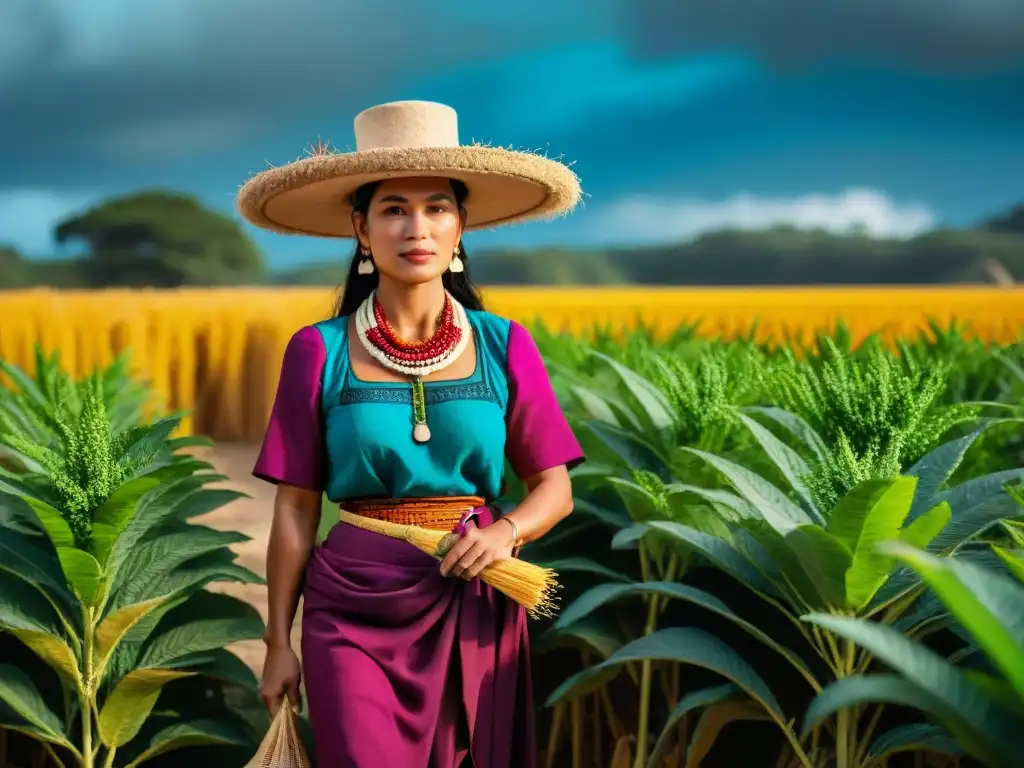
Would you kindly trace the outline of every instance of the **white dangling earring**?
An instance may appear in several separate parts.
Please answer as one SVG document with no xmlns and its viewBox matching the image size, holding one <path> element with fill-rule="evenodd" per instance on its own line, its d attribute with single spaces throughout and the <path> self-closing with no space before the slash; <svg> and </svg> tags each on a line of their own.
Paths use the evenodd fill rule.
<svg viewBox="0 0 1024 768">
<path fill-rule="evenodd" d="M 374 264 L 370 256 L 370 251 L 365 248 L 361 248 L 361 252 L 363 257 L 359 262 L 357 269 L 357 273 L 360 275 L 371 275 L 375 270 Z"/>
<path fill-rule="evenodd" d="M 453 257 L 449 266 L 449 270 L 454 273 L 462 273 L 464 270 L 464 264 L 460 256 L 461 250 L 457 244 L 453 252 Z"/>
</svg>

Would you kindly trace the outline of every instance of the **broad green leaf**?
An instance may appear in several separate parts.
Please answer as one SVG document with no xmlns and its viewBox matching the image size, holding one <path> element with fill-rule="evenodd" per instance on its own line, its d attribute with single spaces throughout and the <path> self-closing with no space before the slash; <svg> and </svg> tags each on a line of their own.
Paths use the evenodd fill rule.
<svg viewBox="0 0 1024 768">
<path fill-rule="evenodd" d="M 872 533 L 866 529 L 872 526 L 872 517 L 876 518 L 873 525 L 878 528 L 880 521 L 884 523 L 881 527 L 883 531 L 899 531 L 912 502 L 918 478 L 911 476 L 864 480 L 849 491 L 838 503 L 829 516 L 827 530 L 842 542 L 853 553 L 857 553 L 862 539 Z M 896 533 L 881 540 L 890 540 L 896 537 Z"/>
<path fill-rule="evenodd" d="M 664 519 L 665 515 L 659 509 L 659 500 L 644 488 L 633 481 L 611 476 L 607 481 L 621 498 L 632 520 L 639 522 L 643 522 L 651 520 Z"/>
<path fill-rule="evenodd" d="M 22 497 L 27 505 L 35 512 L 57 550 L 63 547 L 75 547 L 74 536 L 70 527 L 58 510 L 41 500 L 29 497 Z"/>
<path fill-rule="evenodd" d="M 675 418 L 671 405 L 663 393 L 652 383 L 632 370 L 606 355 L 592 350 L 591 354 L 604 362 L 616 373 L 623 383 L 639 404 L 645 417 L 646 422 L 657 433 L 665 432 L 674 426 Z"/>
<path fill-rule="evenodd" d="M 94 648 L 95 668 L 99 673 L 105 668 L 110 656 L 117 644 L 138 622 L 166 601 L 166 597 L 162 596 L 139 603 L 132 604 L 118 610 L 103 619 L 96 629 L 94 641 Z"/>
<path fill-rule="evenodd" d="M 741 497 L 729 491 L 718 489 L 709 489 L 698 486 L 683 484 L 666 484 L 665 489 L 670 504 L 675 501 L 675 497 L 693 494 L 716 505 L 721 505 L 736 513 L 737 518 L 749 518 L 759 516 L 757 511 L 751 504 Z"/>
<path fill-rule="evenodd" d="M 219 648 L 179 657 L 166 665 L 167 668 L 191 671 L 199 675 L 231 683 L 245 689 L 255 690 L 258 685 L 258 681 L 252 669 L 235 654 L 224 648 Z"/>
<path fill-rule="evenodd" d="M 42 409 L 46 408 L 48 404 L 47 399 L 31 376 L 19 367 L 7 361 L 0 359 L 0 372 L 9 378 L 15 389 L 21 392 L 32 401 L 34 405 Z"/>
<path fill-rule="evenodd" d="M 573 514 L 589 516 L 614 529 L 623 529 L 631 526 L 632 522 L 628 515 L 617 510 L 610 510 L 584 498 L 575 498 Z"/>
<path fill-rule="evenodd" d="M 899 540 L 910 546 L 922 549 L 926 549 L 945 527 L 951 518 L 952 512 L 947 502 L 941 502 L 917 517 L 908 525 L 901 530 Z"/>
<path fill-rule="evenodd" d="M 158 475 L 149 475 L 136 478 L 120 487 L 100 506 L 94 517 L 92 551 L 98 561 L 105 565 L 109 557 L 110 551 L 117 537 L 134 514 L 142 498 L 148 493 L 161 485 L 163 479 Z"/>
<path fill-rule="evenodd" d="M 180 530 L 173 530 L 139 542 L 130 554 L 122 562 L 117 572 L 111 592 L 111 608 L 118 608 L 167 594 L 170 587 L 165 584 L 168 574 L 177 567 L 195 557 L 226 548 L 230 545 L 245 541 L 249 538 L 238 533 L 217 530 L 209 527 L 185 524 Z"/>
<path fill-rule="evenodd" d="M 248 494 L 234 489 L 220 488 L 203 488 L 182 498 L 173 511 L 174 517 L 179 520 L 186 521 L 222 508 L 240 499 L 250 498 Z"/>
<path fill-rule="evenodd" d="M 914 642 L 892 627 L 859 619 L 821 614 L 811 614 L 803 618 L 863 648 L 877 658 L 903 675 L 903 689 L 917 688 L 926 695 L 930 707 L 924 710 L 933 715 L 956 736 L 968 751 L 983 761 L 997 768 L 1011 768 L 1019 753 L 1020 721 L 1014 718 L 986 691 L 974 684 L 955 667 L 931 650 Z"/>
<path fill-rule="evenodd" d="M 64 573 L 52 547 L 47 551 L 42 549 L 29 537 L 18 533 L 9 528 L 0 527 L 0 568 L 34 584 L 46 593 L 49 598 L 60 605 L 62 610 L 69 616 L 79 616 L 82 608 L 72 592 L 68 589 Z"/>
<path fill-rule="evenodd" d="M 261 584 L 265 583 L 263 579 L 250 570 L 234 562 L 237 557 L 236 553 L 227 549 L 219 549 L 193 558 L 165 575 L 152 589 L 159 594 L 174 595 L 183 591 L 193 591 L 216 581 Z"/>
<path fill-rule="evenodd" d="M 868 480 L 857 485 L 840 501 L 830 516 L 828 531 L 841 541 L 853 553 L 853 560 L 846 574 L 846 598 L 848 607 L 858 610 L 867 605 L 887 579 L 892 569 L 892 560 L 878 549 L 879 543 L 897 540 L 913 500 L 918 478 L 908 476 L 882 480 Z"/>
<path fill-rule="evenodd" d="M 11 664 L 0 663 L 0 697 L 13 711 L 17 715 L 34 728 L 47 735 L 51 741 L 65 742 L 62 722 L 59 716 L 48 707 L 37 687 L 25 672 Z"/>
<path fill-rule="evenodd" d="M 803 717 L 801 738 L 805 738 L 816 727 L 841 710 L 871 703 L 888 703 L 919 710 L 923 713 L 943 719 L 943 714 L 950 705 L 898 675 L 886 674 L 854 675 L 836 680 L 825 687 L 811 702 Z"/>
<path fill-rule="evenodd" d="M 113 542 L 106 560 L 106 566 L 109 572 L 116 573 L 120 566 L 146 534 L 157 526 L 174 518 L 176 509 L 186 502 L 187 498 L 212 480 L 207 476 L 189 475 L 168 481 L 167 476 L 173 477 L 179 469 L 175 467 L 169 467 L 159 473 L 149 476 L 160 480 L 159 484 L 140 498 L 134 513 L 129 518 Z M 140 478 L 133 482 L 142 482 Z"/>
<path fill-rule="evenodd" d="M 18 629 L 10 632 L 16 637 L 53 669 L 75 690 L 81 685 L 81 675 L 78 658 L 74 650 L 61 638 L 45 632 Z"/>
<path fill-rule="evenodd" d="M 1002 707 L 1016 714 L 1018 718 L 1024 719 L 1024 700 L 1021 696 L 1008 681 L 982 670 L 963 667 L 963 674 L 973 684 L 988 694 Z M 964 639 L 968 642 L 972 642 L 969 636 Z"/>
<path fill-rule="evenodd" d="M 1004 520 L 1000 522 L 1004 529 L 1018 548 L 1024 548 L 1024 523 L 1014 520 Z M 1023 492 L 1013 488 L 1007 488 L 1007 492 L 1015 499 L 1016 503 L 1022 507 L 1021 515 L 1024 515 L 1024 495 L 1020 498 L 1016 498 L 1015 493 L 1021 493 Z"/>
<path fill-rule="evenodd" d="M 829 450 L 822 439 L 808 423 L 800 417 L 783 409 L 772 407 L 746 407 L 741 410 L 747 413 L 759 413 L 771 419 L 788 430 L 799 439 L 812 451 L 819 462 L 824 461 L 829 454 Z"/>
<path fill-rule="evenodd" d="M 171 681 L 191 676 L 193 672 L 162 669 L 140 669 L 132 672 L 122 679 L 106 699 L 99 714 L 98 721 L 101 741 L 108 747 L 121 747 L 135 737 L 152 711 L 162 688 Z"/>
<path fill-rule="evenodd" d="M 572 394 L 579 403 L 588 418 L 618 426 L 622 426 L 614 412 L 602 396 L 581 385 L 572 385 L 571 390 Z"/>
<path fill-rule="evenodd" d="M 963 749 L 944 728 L 932 724 L 914 723 L 893 728 L 877 738 L 869 749 L 868 755 L 879 758 L 902 752 L 930 751 L 953 756 L 962 755 Z"/>
<path fill-rule="evenodd" d="M 180 437 L 172 438 L 166 441 L 166 445 L 169 451 L 176 452 L 186 448 L 211 448 L 215 446 L 215 442 L 211 439 L 202 435 L 185 435 Z"/>
<path fill-rule="evenodd" d="M 143 667 L 159 667 L 181 656 L 195 652 L 225 647 L 234 642 L 261 637 L 265 627 L 259 612 L 251 604 L 225 594 L 200 592 L 191 595 L 190 599 L 166 615 L 157 630 L 158 634 L 149 641 L 139 665 Z"/>
<path fill-rule="evenodd" d="M 180 416 L 172 416 L 147 425 L 140 431 L 136 439 L 126 447 L 124 458 L 125 463 L 143 462 L 152 458 L 161 448 L 165 446 L 170 436 L 182 420 Z"/>
<path fill-rule="evenodd" d="M 764 595 L 779 596 L 777 588 L 740 552 L 727 541 L 716 536 L 712 536 L 696 530 L 691 527 L 668 521 L 656 521 L 631 528 L 635 535 L 644 535 L 649 530 L 668 536 L 693 549 L 711 562 L 718 568 L 749 588 Z"/>
<path fill-rule="evenodd" d="M 583 557 L 570 557 L 545 562 L 544 566 L 552 569 L 557 573 L 565 573 L 572 572 L 593 574 L 618 582 L 629 582 L 630 578 L 592 559 Z"/>
<path fill-rule="evenodd" d="M 592 615 L 564 627 L 551 626 L 538 638 L 535 647 L 537 653 L 549 652 L 554 649 L 568 646 L 590 650 L 603 660 L 608 658 L 623 645 L 622 632 L 618 626 L 599 617 Z"/>
<path fill-rule="evenodd" d="M 111 673 L 115 678 L 120 673 L 136 666 L 143 646 L 159 626 L 161 632 L 172 624 L 162 623 L 164 616 L 188 601 L 198 600 L 193 618 L 205 616 L 203 605 L 210 599 L 209 594 L 201 591 L 206 585 L 218 580 L 229 580 L 247 583 L 259 583 L 260 579 L 246 569 L 229 561 L 235 555 L 227 550 L 214 552 L 199 557 L 177 569 L 161 583 L 161 588 L 173 596 L 138 621 L 123 637 L 116 650 Z M 183 612 L 179 611 L 168 620 L 173 623 L 180 621 Z M 234 599 L 226 596 L 216 595 L 214 599 Z"/>
<path fill-rule="evenodd" d="M 978 646 L 1002 672 L 1023 699 L 1024 697 L 1024 585 L 1000 574 L 954 557 L 937 557 L 905 545 L 890 544 L 887 551 L 914 569 L 940 598 L 950 612 L 974 639 Z"/>
<path fill-rule="evenodd" d="M 661 458 L 658 448 L 650 444 L 641 432 L 632 432 L 603 423 L 591 421 L 584 421 L 582 426 L 599 441 L 600 451 L 596 458 L 600 460 L 604 455 L 604 462 L 619 467 L 622 472 L 634 468 L 642 468 L 654 471 L 667 468 L 665 461 Z"/>
<path fill-rule="evenodd" d="M 638 582 L 627 584 L 602 584 L 587 590 L 560 612 L 552 627 L 559 629 L 566 628 L 610 603 L 630 597 L 659 596 L 682 600 L 714 613 L 727 619 L 783 657 L 813 686 L 817 686 L 814 676 L 798 655 L 778 643 L 769 635 L 731 610 L 724 602 L 707 592 L 676 582 Z"/>
<path fill-rule="evenodd" d="M 137 667 L 147 642 L 161 624 L 166 615 L 186 602 L 194 596 L 190 591 L 174 595 L 143 617 L 126 632 L 114 649 L 106 666 L 105 675 L 107 679 L 116 681 Z M 169 667 L 174 665 L 170 662 L 162 666 Z"/>
<path fill-rule="evenodd" d="M 61 566 L 68 581 L 81 601 L 87 605 L 94 605 L 96 600 L 103 596 L 98 594 L 102 574 L 100 565 L 94 557 L 86 551 L 71 547 L 64 547 L 57 550 Z"/>
<path fill-rule="evenodd" d="M 687 752 L 686 768 L 698 768 L 711 750 L 722 729 L 731 723 L 743 720 L 758 721 L 771 721 L 770 717 L 758 703 L 748 700 L 727 700 L 710 706 L 703 711 L 692 736 Z"/>
<path fill-rule="evenodd" d="M 802 525 L 785 535 L 785 543 L 795 556 L 795 566 L 785 572 L 793 579 L 802 566 L 819 594 L 832 606 L 844 606 L 850 602 L 848 581 L 850 568 L 853 561 L 850 552 L 844 544 L 825 529 L 816 525 Z"/>
<path fill-rule="evenodd" d="M 824 525 L 825 521 L 817 507 L 812 495 L 803 480 L 811 474 L 811 469 L 801 456 L 794 451 L 758 422 L 742 413 L 736 415 L 753 435 L 767 455 L 781 472 L 802 501 L 805 510 L 817 524 Z"/>
<path fill-rule="evenodd" d="M 644 488 L 634 482 L 620 478 L 608 478 L 608 482 L 620 497 L 631 519 L 639 523 L 655 520 L 662 520 L 667 517 L 666 510 L 660 507 L 658 499 Z M 655 563 L 660 564 L 664 561 L 665 552 L 663 543 L 655 538 L 646 540 L 649 556 Z"/>
<path fill-rule="evenodd" d="M 56 611 L 52 604 L 32 582 L 0 569 L 0 630 L 23 630 L 41 632 L 56 636 L 61 634 L 62 626 Z"/>
<path fill-rule="evenodd" d="M 746 499 L 772 527 L 783 534 L 801 524 L 810 524 L 812 521 L 806 512 L 787 498 L 785 494 L 765 479 L 741 465 L 719 456 L 692 448 L 682 447 L 681 450 L 698 456 L 723 474 L 736 488 L 740 495 Z"/>
<path fill-rule="evenodd" d="M 0 527 L 8 529 L 10 533 L 29 537 L 35 540 L 46 535 L 38 518 L 23 498 L 8 493 L 0 492 Z M 52 541 L 48 545 L 52 550 Z"/>
<path fill-rule="evenodd" d="M 217 745 L 217 746 L 244 745 L 247 741 L 244 736 L 224 723 L 211 720 L 198 719 L 189 721 L 174 723 L 155 734 L 144 751 L 126 767 L 134 768 L 161 755 L 187 747 Z"/>
<path fill-rule="evenodd" d="M 24 476 L 8 470 L 0 464 L 0 494 L 12 496 L 20 499 L 32 508 L 33 503 L 37 503 L 44 507 L 53 507 L 41 498 L 43 494 L 38 482 L 33 483 Z"/>
<path fill-rule="evenodd" d="M 1008 569 L 1018 581 L 1024 583 L 1024 557 L 1016 551 L 1007 550 L 997 545 L 992 545 L 993 552 L 1001 559 Z"/>
<path fill-rule="evenodd" d="M 640 638 L 625 645 L 605 661 L 582 671 L 564 681 L 548 698 L 546 705 L 550 706 L 561 700 L 585 694 L 616 676 L 624 664 L 644 660 L 669 661 L 701 667 L 717 673 L 734 683 L 781 721 L 785 719 L 777 701 L 765 682 L 737 653 L 713 636 L 695 628 L 669 628 Z"/>
<path fill-rule="evenodd" d="M 740 521 L 742 530 L 770 560 L 773 570 L 770 576 L 765 567 L 759 565 L 758 570 L 771 579 L 777 590 L 794 609 L 794 613 L 799 614 L 807 607 L 820 608 L 830 604 L 827 587 L 813 562 L 809 566 L 801 559 L 804 549 L 814 550 L 814 542 L 809 540 L 810 534 L 802 534 L 798 528 L 793 528 L 785 537 L 761 519 Z M 751 546 L 735 537 L 734 546 L 745 553 Z M 842 562 L 849 562 L 849 555 Z"/>
<path fill-rule="evenodd" d="M 1019 516 L 1020 510 L 1005 489 L 1006 483 L 1024 476 L 1024 470 L 1003 471 L 968 480 L 949 490 L 936 494 L 936 501 L 947 501 L 952 511 L 951 521 L 935 539 L 928 550 L 935 552 L 949 551 L 974 538 L 1003 519 Z"/>
<path fill-rule="evenodd" d="M 648 758 L 647 768 L 660 768 L 662 755 L 666 752 L 672 739 L 676 734 L 676 727 L 680 720 L 692 711 L 716 704 L 740 692 L 739 688 L 732 683 L 698 690 L 683 696 L 670 713 Z"/>
<path fill-rule="evenodd" d="M 965 454 L 989 424 L 964 436 L 938 446 L 916 462 L 903 474 L 918 477 L 918 483 L 908 520 L 913 521 L 921 514 L 935 506 L 934 499 L 939 490 L 948 480 L 960 464 Z"/>
</svg>

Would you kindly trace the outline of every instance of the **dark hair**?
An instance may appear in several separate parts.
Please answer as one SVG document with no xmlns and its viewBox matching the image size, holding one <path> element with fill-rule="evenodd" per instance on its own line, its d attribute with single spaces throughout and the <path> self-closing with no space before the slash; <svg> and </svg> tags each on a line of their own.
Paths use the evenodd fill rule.
<svg viewBox="0 0 1024 768">
<path fill-rule="evenodd" d="M 366 276 L 358 273 L 358 263 L 361 258 L 360 245 L 357 239 L 345 283 L 340 292 L 335 308 L 335 316 L 344 316 L 354 314 L 360 305 L 378 285 L 379 277 L 378 270 Z M 447 270 L 442 276 L 442 282 L 451 295 L 467 309 L 474 310 L 483 310 L 483 304 L 478 292 L 472 281 L 465 247 L 460 240 L 460 257 L 464 264 L 464 271 L 456 273 Z M 371 200 L 381 182 L 371 182 L 360 187 L 353 193 L 349 201 L 353 211 L 366 214 Z M 451 178 L 450 183 L 460 210 L 468 194 L 468 190 L 464 182 Z"/>
</svg>

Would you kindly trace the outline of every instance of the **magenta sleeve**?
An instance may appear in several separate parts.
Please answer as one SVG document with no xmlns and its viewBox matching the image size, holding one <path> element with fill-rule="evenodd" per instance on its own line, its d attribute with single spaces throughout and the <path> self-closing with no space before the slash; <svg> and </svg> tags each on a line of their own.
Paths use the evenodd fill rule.
<svg viewBox="0 0 1024 768">
<path fill-rule="evenodd" d="M 562 465 L 572 468 L 584 461 L 582 449 L 567 421 L 558 402 L 538 347 L 527 329 L 513 320 L 509 331 L 507 361 L 510 394 L 507 424 L 506 454 L 513 469 L 521 480 L 548 469 Z"/>
<path fill-rule="evenodd" d="M 254 477 L 276 484 L 281 483 L 321 492 L 325 486 L 323 454 L 324 448 L 324 432 L 320 404 L 322 373 L 326 357 L 325 346 L 321 335 L 315 327 L 308 326 L 301 329 L 292 336 L 284 354 L 277 392 L 263 443 L 253 470 Z"/>
</svg>

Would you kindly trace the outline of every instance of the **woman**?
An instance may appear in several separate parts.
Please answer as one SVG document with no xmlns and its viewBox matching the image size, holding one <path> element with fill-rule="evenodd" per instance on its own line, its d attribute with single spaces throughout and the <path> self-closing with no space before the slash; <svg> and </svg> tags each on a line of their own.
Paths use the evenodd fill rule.
<svg viewBox="0 0 1024 768">
<path fill-rule="evenodd" d="M 399 102 L 371 108 L 354 120 L 358 151 L 342 155 L 319 149 L 309 158 L 255 176 L 239 192 L 239 209 L 255 224 L 276 232 L 356 238 L 355 253 L 336 317 L 295 332 L 285 353 L 275 405 L 253 474 L 278 485 L 268 555 L 269 613 L 261 694 L 271 711 L 298 698 L 300 664 L 289 639 L 301 588 L 303 596 L 302 668 L 319 764 L 325 768 L 516 768 L 535 765 L 536 751 L 525 610 L 477 578 L 488 564 L 514 555 L 520 545 L 540 538 L 572 510 L 569 470 L 584 457 L 559 408 L 537 348 L 523 326 L 484 311 L 468 275 L 462 235 L 467 230 L 567 212 L 581 195 L 576 175 L 559 163 L 531 154 L 458 143 L 456 113 L 446 106 L 424 102 Z M 321 545 L 314 545 L 323 494 L 349 512 L 458 533 L 458 541 L 441 563 L 406 542 L 339 522 Z M 505 459 L 530 490 L 524 501 L 503 517 L 487 504 L 500 494 Z"/>
</svg>

